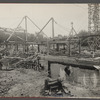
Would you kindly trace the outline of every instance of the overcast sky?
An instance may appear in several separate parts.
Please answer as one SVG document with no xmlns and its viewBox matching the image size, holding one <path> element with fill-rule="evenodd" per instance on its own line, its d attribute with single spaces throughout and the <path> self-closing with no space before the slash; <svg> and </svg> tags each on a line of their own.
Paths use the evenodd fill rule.
<svg viewBox="0 0 100 100">
<path fill-rule="evenodd" d="M 57 24 L 53 25 L 55 26 L 55 36 L 59 34 L 66 35 L 68 35 L 71 29 L 71 22 L 73 22 L 75 24 L 73 25 L 77 33 L 78 32 L 81 30 L 88 30 L 88 4 L 0 4 L 0 27 L 15 28 L 16 28 L 19 23 L 24 16 L 26 16 L 30 17 L 41 29 L 52 16 L 57 23 Z M 33 24 L 28 21 L 28 32 L 34 33 L 39 31 Z M 43 31 L 49 36 L 53 35 L 52 34 L 52 26 L 51 21 Z M 20 25 L 24 28 L 24 22 Z"/>
</svg>

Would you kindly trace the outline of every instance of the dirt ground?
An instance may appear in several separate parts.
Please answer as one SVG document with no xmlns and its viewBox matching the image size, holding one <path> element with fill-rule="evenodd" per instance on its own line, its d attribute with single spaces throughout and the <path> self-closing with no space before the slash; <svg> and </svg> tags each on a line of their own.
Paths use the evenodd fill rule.
<svg viewBox="0 0 100 100">
<path fill-rule="evenodd" d="M 43 97 L 42 92 L 41 94 L 41 90 L 43 90 L 44 86 L 44 81 L 47 77 L 47 73 L 44 71 L 38 72 L 40 71 L 35 71 L 32 69 L 17 68 L 13 70 L 7 70 L 9 71 L 4 70 L 0 70 L 0 96 L 3 97 Z M 59 97 L 100 97 L 100 88 L 92 90 L 87 89 L 83 87 L 81 87 L 77 85 L 77 86 L 73 83 L 70 84 L 66 82 L 64 83 L 65 85 L 68 89 L 69 92 L 70 90 L 70 94 L 62 94 L 64 95 Z M 47 96 L 50 97 L 52 96 Z"/>
<path fill-rule="evenodd" d="M 21 69 L 17 69 L 9 71 L 0 71 L 0 96 L 3 97 L 33 97 L 37 96 L 35 97 L 40 97 L 41 95 L 41 89 L 42 89 L 44 85 L 44 81 L 47 75 L 42 71 L 42 72 L 35 71 L 32 69 L 27 69 L 19 68 Z"/>
<path fill-rule="evenodd" d="M 69 97 L 84 98 L 100 98 L 100 86 L 99 88 L 91 89 L 87 88 L 83 86 L 77 85 L 79 84 L 75 85 L 75 83 L 67 83 L 66 81 L 65 86 L 67 86 L 69 91 L 71 92 L 69 96 L 68 94 Z M 64 97 L 68 97 L 66 96 L 68 95 L 64 95 Z"/>
</svg>

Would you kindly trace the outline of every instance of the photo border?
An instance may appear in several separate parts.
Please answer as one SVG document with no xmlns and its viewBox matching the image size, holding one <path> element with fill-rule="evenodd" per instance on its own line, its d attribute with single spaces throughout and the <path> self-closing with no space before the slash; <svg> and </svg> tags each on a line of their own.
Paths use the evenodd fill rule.
<svg viewBox="0 0 100 100">
<path fill-rule="evenodd" d="M 7 4 L 13 3 L 12 4 L 18 3 L 16 4 L 23 3 L 39 3 L 40 4 L 47 3 L 52 4 L 50 3 L 59 4 L 57 3 L 61 4 L 74 3 L 100 3 L 100 0 L 0 0 L 1 5 L 3 3 L 4 4 L 8 3 Z M 71 98 L 67 97 L 69 98 L 65 98 L 61 97 L 63 98 L 59 97 L 61 98 L 49 97 L 0 97 L 0 100 L 21 100 L 19 99 L 24 100 L 52 100 L 50 99 L 55 100 L 64 100 L 62 99 L 67 100 L 65 99 L 70 100 L 99 100 L 100 98 L 100 97 L 98 98 L 91 98 L 93 97 L 87 98 Z"/>
</svg>

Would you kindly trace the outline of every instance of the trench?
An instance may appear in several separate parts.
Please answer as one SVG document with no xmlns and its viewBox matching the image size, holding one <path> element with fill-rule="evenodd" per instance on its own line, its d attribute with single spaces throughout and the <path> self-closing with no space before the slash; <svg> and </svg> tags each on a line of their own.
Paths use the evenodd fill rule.
<svg viewBox="0 0 100 100">
<path fill-rule="evenodd" d="M 65 77 L 66 81 L 71 82 L 69 83 L 73 83 L 73 81 L 76 85 L 79 84 L 82 86 L 86 87 L 87 88 L 91 88 L 89 89 L 95 88 L 100 86 L 100 82 L 98 81 L 100 81 L 99 76 L 100 76 L 99 72 L 96 68 L 89 66 L 79 66 L 72 64 L 71 65 L 69 64 L 61 63 L 57 62 L 53 61 L 55 62 L 51 61 L 48 61 L 48 76 L 52 78 L 53 78 L 52 74 L 52 70 L 54 70 L 54 65 L 52 69 L 52 66 L 54 64 L 59 64 L 57 65 L 62 67 L 63 64 L 64 68 L 63 69 L 66 74 Z M 59 77 L 59 73 L 58 71 L 58 75 Z M 54 73 L 55 75 L 55 70 Z"/>
</svg>

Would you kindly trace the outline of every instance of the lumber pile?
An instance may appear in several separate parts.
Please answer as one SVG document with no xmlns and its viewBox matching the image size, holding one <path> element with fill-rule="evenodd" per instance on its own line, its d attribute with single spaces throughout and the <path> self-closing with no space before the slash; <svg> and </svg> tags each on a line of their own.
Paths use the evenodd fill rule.
<svg viewBox="0 0 100 100">
<path fill-rule="evenodd" d="M 15 67 L 20 68 L 24 68 L 29 69 L 40 70 L 38 71 L 43 70 L 44 70 L 44 67 L 40 65 L 42 64 L 39 63 L 39 59 L 38 56 L 33 56 L 29 57 L 25 59 L 21 60 L 17 63 L 16 62 Z"/>
<path fill-rule="evenodd" d="M 1 63 L 2 61 L 3 65 L 7 67 L 7 69 L 14 68 L 23 68 L 30 69 L 39 70 L 39 71 L 44 69 L 43 65 L 42 67 L 40 63 L 39 64 L 39 59 L 38 55 L 33 55 L 35 56 L 30 56 L 26 58 L 16 57 L 6 57 L 2 59 L 1 58 Z"/>
</svg>

